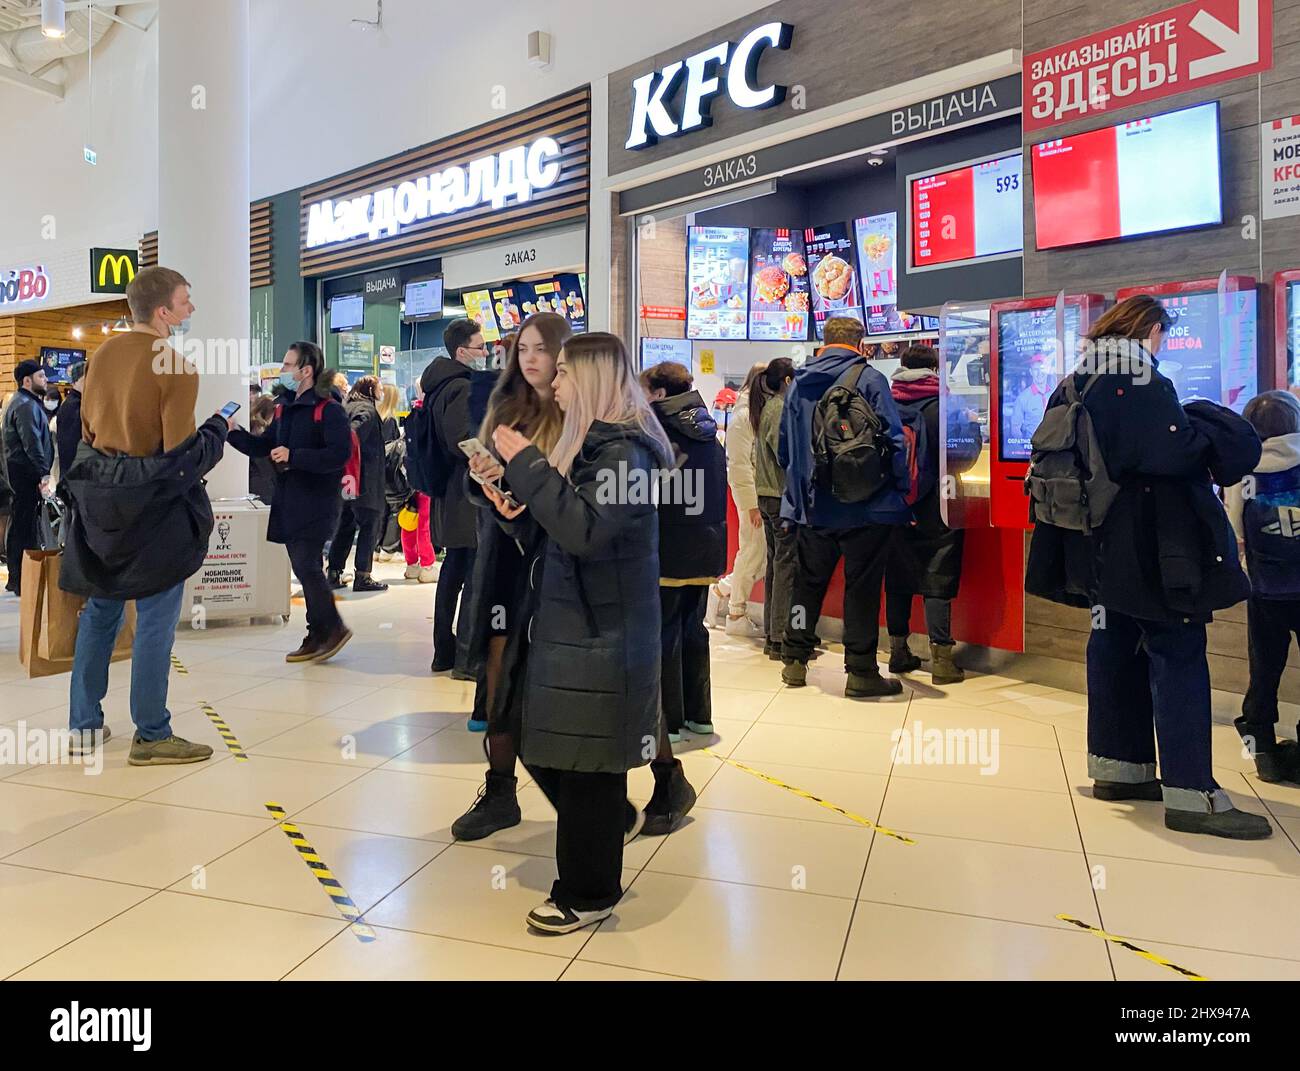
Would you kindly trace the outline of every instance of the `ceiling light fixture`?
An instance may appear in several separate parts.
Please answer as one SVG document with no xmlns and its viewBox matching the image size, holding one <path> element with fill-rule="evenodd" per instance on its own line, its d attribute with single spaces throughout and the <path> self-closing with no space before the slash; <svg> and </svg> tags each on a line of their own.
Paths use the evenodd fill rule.
<svg viewBox="0 0 1300 1071">
<path fill-rule="evenodd" d="M 73 326 L 71 333 L 71 337 L 75 340 L 80 340 L 82 337 L 82 329 L 78 326 Z"/>
<path fill-rule="evenodd" d="M 132 330 L 124 317 L 119 319 L 112 329 L 113 333 L 125 333 Z"/>
<path fill-rule="evenodd" d="M 62 39 L 65 35 L 65 9 L 64 0 L 41 0 L 41 31 L 45 37 L 53 39 Z"/>
</svg>

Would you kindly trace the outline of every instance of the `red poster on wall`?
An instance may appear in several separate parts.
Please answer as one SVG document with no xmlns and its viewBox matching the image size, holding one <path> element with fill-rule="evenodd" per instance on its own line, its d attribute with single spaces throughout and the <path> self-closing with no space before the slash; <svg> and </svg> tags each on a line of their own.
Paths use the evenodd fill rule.
<svg viewBox="0 0 1300 1071">
<path fill-rule="evenodd" d="M 1272 65 L 1272 0 L 1194 0 L 1168 10 L 1025 56 L 1023 63 L 1023 129 L 1027 131 L 1155 100 L 1191 89 L 1268 70 Z"/>
</svg>

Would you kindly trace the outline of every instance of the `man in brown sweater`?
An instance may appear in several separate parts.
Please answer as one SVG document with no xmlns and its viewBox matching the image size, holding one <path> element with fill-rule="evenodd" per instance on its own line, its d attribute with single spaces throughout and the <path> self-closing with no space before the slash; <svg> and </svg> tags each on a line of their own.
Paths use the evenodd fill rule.
<svg viewBox="0 0 1300 1071">
<path fill-rule="evenodd" d="M 92 593 L 79 620 L 70 695 L 70 726 L 85 749 L 109 738 L 101 702 L 107 689 L 109 661 L 127 600 L 135 600 L 137 613 L 132 659 L 131 714 L 136 730 L 127 762 L 133 765 L 182 764 L 209 759 L 213 749 L 174 736 L 166 703 L 172 646 L 181 608 L 186 572 L 206 551 L 207 535 L 201 533 L 192 546 L 114 546 L 113 530 L 122 528 L 121 505 L 104 506 L 103 488 L 113 489 L 119 477 L 140 479 L 141 463 L 123 459 L 149 459 L 148 466 L 173 466 L 167 479 L 198 478 L 220 458 L 227 428 L 223 419 L 196 437 L 197 370 L 170 348 L 168 337 L 194 313 L 187 280 L 173 270 L 155 266 L 139 272 L 126 291 L 134 326 L 104 343 L 88 364 L 81 409 L 82 437 L 97 453 L 78 456 L 67 475 L 74 501 L 74 535 L 93 533 L 86 542 L 91 551 L 110 555 L 109 580 L 100 577 L 92 584 L 74 574 L 82 565 L 76 547 L 70 545 L 61 586 L 79 593 Z M 158 489 L 171 484 L 144 482 L 130 494 L 156 520 L 153 526 L 174 527 L 176 541 L 190 528 L 167 511 L 175 505 L 192 521 L 193 515 Z M 189 443 L 185 464 L 160 457 Z M 197 495 L 211 520 L 205 493 L 199 485 L 187 493 Z"/>
</svg>

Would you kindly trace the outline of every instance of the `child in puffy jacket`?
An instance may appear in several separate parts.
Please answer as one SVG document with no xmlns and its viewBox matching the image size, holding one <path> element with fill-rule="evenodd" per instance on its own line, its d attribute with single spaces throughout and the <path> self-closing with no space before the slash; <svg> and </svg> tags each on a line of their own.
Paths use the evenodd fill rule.
<svg viewBox="0 0 1300 1071">
<path fill-rule="evenodd" d="M 1259 467 L 1251 476 L 1227 490 L 1227 509 L 1244 555 L 1252 587 L 1248 605 L 1249 685 L 1236 726 L 1247 746 L 1252 750 L 1261 780 L 1300 782 L 1300 749 L 1290 740 L 1277 741 L 1275 734 L 1278 712 L 1278 686 L 1286 666 L 1292 635 L 1300 642 L 1300 401 L 1285 391 L 1268 391 L 1250 400 L 1243 413 L 1264 443 Z"/>
</svg>

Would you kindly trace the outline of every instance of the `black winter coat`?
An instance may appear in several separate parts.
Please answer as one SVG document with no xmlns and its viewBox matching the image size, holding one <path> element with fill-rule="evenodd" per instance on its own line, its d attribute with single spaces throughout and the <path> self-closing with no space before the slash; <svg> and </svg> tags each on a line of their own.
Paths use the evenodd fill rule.
<svg viewBox="0 0 1300 1071">
<path fill-rule="evenodd" d="M 584 772 L 623 772 L 648 763 L 655 753 L 660 703 L 660 606 L 658 588 L 658 530 L 652 502 L 601 493 L 609 477 L 601 472 L 642 471 L 646 479 L 658 462 L 654 444 L 633 427 L 597 422 L 592 425 L 566 481 L 535 446 L 524 449 L 505 468 L 512 492 L 547 535 L 537 611 L 532 627 L 522 711 L 521 754 L 527 764 Z"/>
<path fill-rule="evenodd" d="M 698 391 L 691 391 L 652 403 L 652 407 L 677 454 L 677 472 L 662 486 L 659 514 L 660 577 L 673 580 L 715 580 L 726 571 L 727 534 L 726 525 L 727 480 L 725 450 L 717 438 L 717 425 Z"/>
<path fill-rule="evenodd" d="M 385 446 L 382 422 L 373 401 L 367 398 L 359 397 L 347 400 L 345 407 L 352 429 L 358 437 L 360 448 L 360 495 L 350 503 L 354 510 L 382 513 L 385 508 Z"/>
<path fill-rule="evenodd" d="M 1210 621 L 1213 611 L 1237 604 L 1249 594 L 1249 584 L 1240 567 L 1232 528 L 1211 483 L 1212 468 L 1227 484 L 1252 471 L 1259 458 L 1258 439 L 1243 419 L 1209 402 L 1194 402 L 1183 408 L 1169 379 L 1154 370 L 1145 384 L 1128 374 L 1107 372 L 1085 399 L 1111 477 L 1121 488 L 1101 527 L 1091 537 L 1039 523 L 1033 531 L 1026 573 L 1025 591 L 1063 604 L 1086 607 L 1101 606 L 1145 621 Z M 1060 384 L 1048 401 L 1048 408 L 1064 403 Z M 1076 383 L 1081 391 L 1086 377 L 1079 376 Z"/>
<path fill-rule="evenodd" d="M 51 472 L 55 456 L 54 442 L 49 429 L 49 420 L 41 401 L 25 389 L 18 389 L 4 412 L 3 440 L 8 478 L 11 485 L 16 487 L 20 482 L 35 484 Z"/>
<path fill-rule="evenodd" d="M 145 598 L 170 589 L 196 572 L 205 560 L 214 520 L 203 478 L 222 457 L 227 434 L 226 421 L 215 415 L 198 428 L 194 436 L 168 453 L 149 457 L 109 456 L 82 442 L 63 480 L 71 496 L 72 516 L 60 571 L 60 588 L 81 596 L 126 600 Z"/>
<path fill-rule="evenodd" d="M 275 446 L 287 446 L 290 452 L 288 468 L 278 472 L 268 528 L 268 541 L 282 543 L 302 540 L 324 543 L 333 537 L 342 510 L 341 479 L 351 451 L 350 423 L 344 408 L 332 394 L 325 402 L 319 423 L 314 418 L 315 405 L 322 399 L 311 389 L 278 407 L 272 423 L 259 436 L 238 428 L 229 435 L 230 446 L 252 457 L 267 457 Z"/>
<path fill-rule="evenodd" d="M 82 440 L 81 413 L 82 393 L 74 389 L 69 391 L 56 413 L 56 421 L 55 440 L 61 480 L 65 475 L 72 465 L 79 445 Z"/>
<path fill-rule="evenodd" d="M 474 547 L 476 540 L 475 511 L 466 498 L 464 478 L 469 462 L 458 446 L 460 442 L 477 434 L 477 426 L 472 424 L 469 409 L 471 372 L 468 367 L 450 358 L 438 357 L 427 367 L 421 377 L 420 386 L 424 395 L 437 391 L 430 410 L 430 417 L 443 451 L 453 466 L 444 494 L 432 499 L 430 513 L 432 542 L 436 547 L 451 548 Z"/>
</svg>

